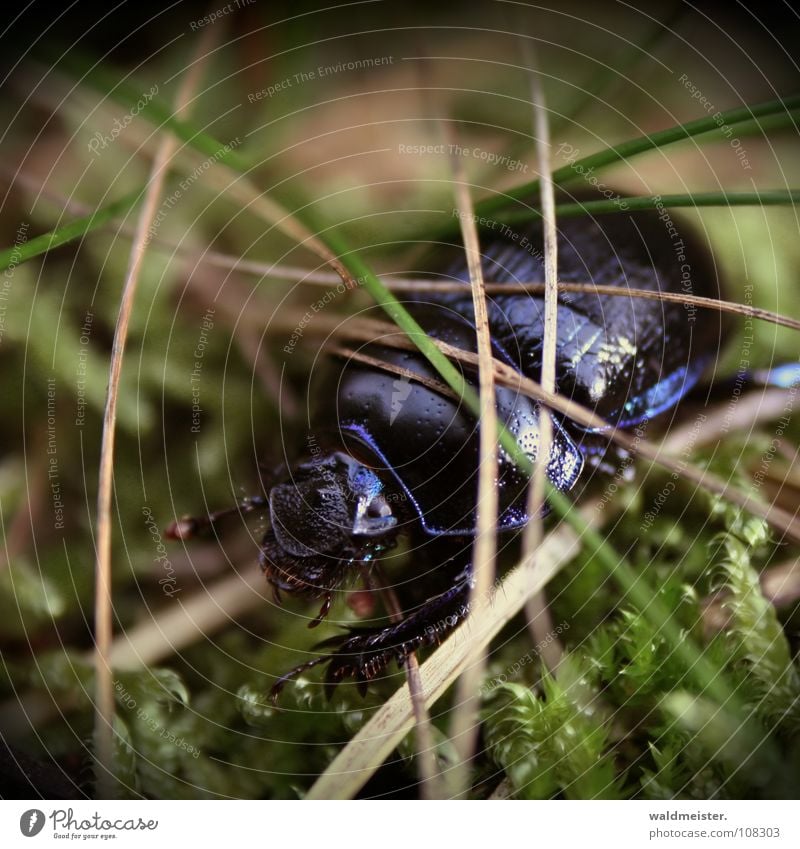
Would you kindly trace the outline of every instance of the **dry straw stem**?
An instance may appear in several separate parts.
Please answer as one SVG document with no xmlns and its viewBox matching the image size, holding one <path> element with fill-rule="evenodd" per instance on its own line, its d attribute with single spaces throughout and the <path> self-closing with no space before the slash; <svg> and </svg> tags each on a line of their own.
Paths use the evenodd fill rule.
<svg viewBox="0 0 800 849">
<path fill-rule="evenodd" d="M 340 356 L 346 359 L 355 359 L 365 364 L 390 371 L 407 380 L 416 382 L 436 392 L 457 402 L 461 401 L 458 395 L 445 384 L 438 380 L 421 375 L 411 370 L 395 364 L 390 364 L 383 360 L 345 346 L 335 345 L 329 345 L 326 349 L 332 354 Z"/>
<path fill-rule="evenodd" d="M 557 291 L 562 292 L 587 293 L 615 297 L 631 297 L 690 305 L 762 320 L 795 330 L 800 330 L 800 320 L 772 311 L 746 304 L 701 296 L 588 283 L 557 282 Z M 411 291 L 442 292 L 463 292 L 464 284 L 450 281 L 402 278 L 387 276 L 384 281 L 388 289 L 396 292 Z M 545 284 L 541 282 L 502 283 L 488 282 L 483 285 L 487 295 L 528 293 L 539 294 L 545 292 Z M 296 281 L 303 284 L 324 285 L 340 281 L 337 275 L 303 270 L 304 276 Z M 242 269 L 269 276 L 265 269 L 277 269 L 281 267 L 258 263 L 250 263 L 251 268 L 243 267 L 249 264 L 245 262 Z"/>
<path fill-rule="evenodd" d="M 557 283 L 558 292 L 589 293 L 613 297 L 631 297 L 690 305 L 762 320 L 800 331 L 800 320 L 758 307 L 726 300 L 688 294 L 630 288 L 626 286 L 600 285 L 590 282 L 561 282 Z M 196 249 L 156 237 L 153 244 L 174 254 L 184 255 L 200 263 L 270 279 L 287 280 L 303 285 L 325 286 L 338 284 L 341 280 L 341 274 L 321 270 L 246 259 L 215 251 L 205 251 L 198 253 Z M 464 283 L 448 280 L 437 280 L 433 278 L 407 278 L 389 274 L 379 276 L 387 288 L 394 292 L 459 292 L 464 290 Z M 528 293 L 543 294 L 547 285 L 542 281 L 484 282 L 484 290 L 487 295 Z M 123 226 L 118 232 L 130 234 Z M 83 214 L 92 211 L 86 207 L 82 209 Z"/>
<path fill-rule="evenodd" d="M 321 286 L 339 284 L 342 276 L 335 272 L 247 259 L 217 251 L 207 250 L 200 252 L 188 245 L 181 245 L 155 235 L 150 244 L 175 255 L 184 256 L 200 263 L 270 279 L 288 280 L 299 284 Z M 646 290 L 620 286 L 561 281 L 557 285 L 559 292 L 589 293 L 615 297 L 632 297 L 691 305 L 763 320 L 800 331 L 800 320 L 761 308 L 735 302 L 683 293 Z M 394 292 L 463 292 L 464 283 L 448 280 L 406 278 L 390 275 L 379 275 L 387 288 Z M 92 208 L 44 188 L 34 179 L 23 173 L 15 175 L 6 171 L 6 178 L 25 186 L 37 195 L 45 196 L 78 215 L 88 215 L 94 212 Z M 484 281 L 485 294 L 517 294 L 521 291 L 537 294 L 545 293 L 546 283 L 539 281 L 490 282 Z M 135 235 L 134 229 L 122 223 L 116 232 L 131 237 Z"/>
<path fill-rule="evenodd" d="M 420 780 L 420 796 L 429 800 L 446 798 L 445 786 L 438 768 L 431 721 L 427 707 L 425 692 L 421 676 L 419 663 L 416 653 L 413 652 L 406 657 L 405 670 L 413 711 L 416 736 L 416 747 Z"/>
<path fill-rule="evenodd" d="M 547 536 L 540 547 L 542 566 L 534 574 L 529 564 L 521 564 L 506 577 L 500 589 L 488 600 L 473 611 L 468 621 L 451 635 L 421 667 L 420 672 L 429 705 L 435 703 L 465 669 L 477 646 L 484 650 L 502 627 L 520 611 L 528 597 L 542 588 L 580 549 L 580 541 L 572 529 L 563 523 Z M 383 705 L 366 725 L 362 727 L 314 784 L 306 798 L 312 799 L 344 799 L 354 797 L 413 726 L 413 710 L 407 685 L 404 685 Z M 582 513 L 590 525 L 598 521 L 598 514 L 591 505 Z"/>
<path fill-rule="evenodd" d="M 107 798 L 114 795 L 113 756 L 114 691 L 110 653 L 113 636 L 113 615 L 111 553 L 111 515 L 116 415 L 119 385 L 129 323 L 147 243 L 148 231 L 157 213 L 159 200 L 171 160 L 178 147 L 178 141 L 173 135 L 165 135 L 160 141 L 148 181 L 129 259 L 111 351 L 108 386 L 104 415 L 99 467 L 96 536 L 95 593 L 95 643 L 94 660 L 96 679 L 95 727 L 94 734 L 96 765 L 96 797 Z M 203 59 L 210 51 L 214 38 L 210 29 L 199 42 L 196 59 L 181 85 L 175 104 L 175 112 L 179 115 L 186 111 L 204 68 Z"/>
<path fill-rule="evenodd" d="M 558 292 L 589 293 L 614 297 L 631 297 L 691 305 L 766 321 L 800 331 L 800 320 L 758 307 L 731 301 L 687 294 L 631 288 L 624 286 L 600 285 L 589 282 L 557 282 Z M 321 286 L 338 284 L 342 278 L 337 273 L 245 259 L 211 250 L 198 255 L 192 248 L 178 246 L 160 239 L 159 246 L 171 252 L 190 255 L 198 261 L 219 267 L 272 279 L 289 280 L 299 284 Z M 387 288 L 394 292 L 458 292 L 464 290 L 464 283 L 446 280 L 405 278 L 392 275 L 380 275 Z M 483 282 L 486 295 L 530 293 L 540 294 L 545 292 L 546 284 L 539 281 L 506 283 Z"/>
<path fill-rule="evenodd" d="M 732 414 L 727 403 L 722 403 L 705 414 L 707 419 L 698 427 L 695 421 L 672 429 L 658 446 L 659 451 L 665 456 L 680 453 L 690 441 L 695 447 L 717 441 L 728 433 L 737 431 L 742 428 L 777 419 L 785 409 L 789 390 L 770 388 L 761 392 L 755 391 L 748 395 L 743 395 Z M 440 381 L 420 375 L 410 370 L 346 346 L 332 344 L 325 347 L 331 354 L 358 361 L 392 372 L 405 379 L 417 382 L 458 402 L 458 396 L 447 386 Z M 498 383 L 505 385 L 502 375 L 498 375 Z"/>
<path fill-rule="evenodd" d="M 558 312 L 558 261 L 555 198 L 550 166 L 550 129 L 543 88 L 536 66 L 532 47 L 525 41 L 523 46 L 526 50 L 530 74 L 531 96 L 533 108 L 533 126 L 536 145 L 543 230 L 544 268 L 544 297 L 541 383 L 544 390 L 551 393 L 556 392 L 556 359 Z M 538 454 L 527 496 L 527 514 L 530 520 L 523 530 L 522 552 L 535 568 L 537 550 L 543 537 L 543 511 L 545 500 L 546 471 L 553 438 L 552 418 L 549 409 L 540 407 Z M 559 646 L 545 638 L 554 632 L 544 590 L 530 598 L 526 605 L 528 624 L 535 645 L 547 645 L 546 664 L 552 669 L 560 658 Z"/>
<path fill-rule="evenodd" d="M 338 284 L 341 280 L 341 274 L 321 270 L 246 259 L 216 251 L 200 251 L 188 245 L 181 245 L 155 235 L 149 245 L 202 264 L 276 280 L 288 280 L 301 285 L 325 286 Z M 690 305 L 762 320 L 800 331 L 800 320 L 752 305 L 694 295 L 579 282 L 558 282 L 558 292 L 590 293 L 615 297 L 632 297 Z M 447 280 L 405 278 L 392 275 L 378 275 L 391 292 L 458 292 L 464 289 L 464 283 Z M 79 215 L 87 216 L 94 213 L 92 208 L 43 188 L 27 174 L 16 175 L 14 182 L 24 184 L 37 195 L 41 194 Z M 484 282 L 484 290 L 487 295 L 528 293 L 537 294 L 545 292 L 545 283 L 536 281 L 507 283 Z M 120 223 L 116 232 L 131 238 L 135 237 L 135 229 Z"/>
<path fill-rule="evenodd" d="M 487 304 L 483 284 L 482 259 L 470 196 L 462 161 L 456 156 L 450 157 L 455 199 L 459 214 L 472 294 L 477 339 L 480 412 L 478 490 L 476 534 L 472 552 L 474 580 L 470 592 L 469 604 L 472 611 L 487 597 L 494 582 L 496 566 L 499 495 L 496 483 L 498 475 L 498 428 L 492 350 Z M 451 778 L 451 791 L 456 797 L 466 792 L 469 784 L 469 766 L 475 750 L 479 725 L 480 687 L 486 664 L 485 646 L 477 644 L 458 683 L 450 733 L 457 759 Z"/>
<path fill-rule="evenodd" d="M 614 297 L 631 297 L 691 305 L 766 321 L 800 331 L 800 320 L 761 308 L 726 300 L 686 294 L 638 289 L 625 286 L 601 285 L 593 283 L 557 282 L 557 292 L 589 293 Z M 287 279 L 297 283 L 321 286 L 340 283 L 340 276 L 329 272 L 242 259 L 229 255 L 213 252 L 207 252 L 198 257 L 199 261 L 229 269 L 275 279 Z M 442 280 L 405 278 L 387 274 L 381 278 L 389 290 L 396 292 L 458 292 L 464 289 L 464 283 Z M 487 295 L 529 293 L 540 294 L 545 292 L 546 284 L 538 281 L 522 282 L 484 282 L 484 290 Z M 191 249 L 181 249 L 174 246 L 178 252 Z"/>
<path fill-rule="evenodd" d="M 427 800 L 446 798 L 443 780 L 438 768 L 431 721 L 427 709 L 419 668 L 417 653 L 413 652 L 406 657 L 405 669 L 415 722 L 415 737 L 420 783 L 420 795 Z M 374 570 L 381 583 L 380 592 L 391 621 L 396 623 L 403 619 L 402 610 L 393 588 L 385 576 L 380 564 L 376 564 Z"/>
</svg>

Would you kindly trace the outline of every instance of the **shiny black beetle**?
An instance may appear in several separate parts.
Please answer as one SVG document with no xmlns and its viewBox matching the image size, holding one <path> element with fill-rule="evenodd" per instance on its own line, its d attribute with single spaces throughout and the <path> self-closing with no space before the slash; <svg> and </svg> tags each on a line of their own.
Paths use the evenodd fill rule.
<svg viewBox="0 0 800 849">
<path fill-rule="evenodd" d="M 324 599 L 316 624 L 328 613 L 333 591 L 395 545 L 399 533 L 410 535 L 415 560 L 427 557 L 430 573 L 443 581 L 442 591 L 407 609 L 403 620 L 381 628 L 351 630 L 325 654 L 279 680 L 274 693 L 297 671 L 327 661 L 326 683 L 333 684 L 352 676 L 363 689 L 395 659 L 401 664 L 412 650 L 437 643 L 467 616 L 471 576 L 470 537 L 474 534 L 478 455 L 477 421 L 458 402 L 426 385 L 356 360 L 338 360 L 311 395 L 320 401 L 312 421 L 315 448 L 263 494 L 246 500 L 236 510 L 262 512 L 269 524 L 261 545 L 261 564 L 276 593 L 293 593 Z M 558 300 L 557 391 L 593 410 L 611 426 L 630 429 L 673 407 L 695 385 L 718 352 L 721 340 L 720 314 L 680 303 L 583 293 L 562 293 Z M 566 219 L 559 222 L 558 254 L 559 280 L 718 297 L 717 275 L 708 249 L 687 234 L 680 236 L 672 221 L 652 211 Z M 477 350 L 472 303 L 463 249 L 450 245 L 436 248 L 436 261 L 425 268 L 432 278 L 464 281 L 463 292 L 417 296 L 405 304 L 429 335 L 470 351 Z M 523 291 L 491 297 L 489 309 L 494 355 L 532 379 L 539 380 L 543 313 L 542 297 Z M 531 224 L 516 230 L 506 224 L 481 232 L 485 280 L 495 282 L 534 282 L 544 280 L 541 225 Z M 609 444 L 601 433 L 586 431 L 572 421 L 554 415 L 554 439 L 546 467 L 549 480 L 562 492 L 574 490 L 586 464 L 601 464 Z M 539 449 L 539 404 L 507 388 L 497 388 L 497 413 L 533 460 Z M 512 530 L 526 524 L 526 481 L 501 450 L 499 476 L 500 504 L 499 529 Z M 438 378 L 421 354 L 383 345 L 378 341 L 361 349 L 370 356 L 423 377 Z M 186 538 L 225 514 L 199 519 L 183 518 L 168 529 L 172 538 Z"/>
</svg>

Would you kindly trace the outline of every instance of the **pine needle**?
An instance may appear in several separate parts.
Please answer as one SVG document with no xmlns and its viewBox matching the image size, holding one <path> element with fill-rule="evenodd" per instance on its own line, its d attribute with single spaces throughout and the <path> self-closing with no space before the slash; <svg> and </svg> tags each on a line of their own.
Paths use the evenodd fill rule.
<svg viewBox="0 0 800 849">
<path fill-rule="evenodd" d="M 159 200 L 171 159 L 178 146 L 175 136 L 166 135 L 161 141 L 153 164 L 137 226 L 137 235 L 132 247 L 112 344 L 106 405 L 104 414 L 99 469 L 96 532 L 95 599 L 95 649 L 94 658 L 96 681 L 95 746 L 96 768 L 96 798 L 112 798 L 116 792 L 113 768 L 114 750 L 114 693 L 110 655 L 113 636 L 113 619 L 111 549 L 111 510 L 113 490 L 114 455 L 117 400 L 128 328 L 147 243 L 148 231 L 156 215 Z M 203 63 L 198 61 L 186 76 L 178 95 L 175 106 L 176 115 L 185 111 L 198 84 Z M 209 29 L 198 45 L 198 59 L 208 54 L 213 37 Z"/>
<path fill-rule="evenodd" d="M 554 395 L 556 389 L 556 369 L 558 326 L 558 288 L 557 281 L 558 263 L 557 230 L 554 191 L 550 166 L 550 130 L 544 92 L 532 49 L 528 48 L 528 58 L 538 170 L 540 177 L 540 200 L 543 218 L 544 280 L 544 301 L 541 380 L 543 390 Z M 529 558 L 535 568 L 538 547 L 543 537 L 543 519 L 546 476 L 553 440 L 553 424 L 550 410 L 542 406 L 539 415 L 539 443 L 537 457 L 527 495 L 527 513 L 529 520 L 523 531 L 522 548 L 523 558 Z M 530 599 L 525 608 L 534 644 L 548 644 L 545 639 L 553 630 L 545 595 L 543 591 Z M 558 647 L 554 645 L 548 655 L 550 664 L 557 663 Z"/>
<path fill-rule="evenodd" d="M 488 598 L 495 578 L 497 547 L 497 520 L 499 507 L 497 438 L 498 430 L 492 348 L 487 305 L 483 284 L 482 260 L 469 190 L 461 158 L 450 156 L 454 191 L 460 219 L 471 287 L 477 339 L 480 410 L 478 491 L 476 536 L 473 545 L 473 582 L 470 592 L 470 608 L 472 612 Z M 477 741 L 480 698 L 479 687 L 484 675 L 486 663 L 485 646 L 476 645 L 475 651 L 468 661 L 465 670 L 458 683 L 450 733 L 458 758 L 451 777 L 454 797 L 465 794 L 469 786 L 469 769 Z"/>
<path fill-rule="evenodd" d="M 800 94 L 784 98 L 732 109 L 712 117 L 698 119 L 647 135 L 638 137 L 614 146 L 610 146 L 596 153 L 572 162 L 553 172 L 552 177 L 554 183 L 561 184 L 580 178 L 580 174 L 591 169 L 597 170 L 611 164 L 630 160 L 637 155 L 698 136 L 713 137 L 724 137 L 722 127 L 731 128 L 763 117 L 778 116 L 783 119 L 786 126 L 796 127 L 797 117 L 792 113 L 800 108 Z M 486 215 L 508 206 L 515 201 L 523 202 L 535 194 L 540 182 L 536 180 L 504 193 L 487 199 L 477 204 L 476 211 L 479 215 Z"/>
</svg>

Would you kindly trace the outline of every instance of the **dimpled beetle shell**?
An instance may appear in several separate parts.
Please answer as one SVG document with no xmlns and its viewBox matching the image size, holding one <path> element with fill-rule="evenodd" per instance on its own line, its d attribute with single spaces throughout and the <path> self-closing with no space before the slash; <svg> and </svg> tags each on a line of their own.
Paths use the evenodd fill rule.
<svg viewBox="0 0 800 849">
<path fill-rule="evenodd" d="M 429 535 L 472 534 L 475 529 L 479 446 L 477 421 L 461 404 L 419 383 L 352 359 L 339 363 L 333 380 L 329 374 L 314 395 L 319 401 L 314 430 L 373 468 L 384 481 L 394 481 L 412 506 L 413 517 Z M 558 393 L 591 409 L 610 424 L 629 429 L 671 408 L 693 387 L 717 353 L 721 339 L 721 319 L 716 311 L 691 309 L 681 303 L 584 293 L 559 293 L 556 377 Z M 584 216 L 559 221 L 558 278 L 562 281 L 719 297 L 716 274 L 708 250 L 685 234 L 679 234 L 653 212 L 618 212 L 595 218 Z M 432 278 L 464 281 L 464 293 L 420 294 L 405 305 L 430 336 L 473 352 L 477 349 L 474 316 L 463 247 L 450 245 L 436 247 L 437 262 L 426 269 Z M 488 301 L 493 355 L 535 381 L 540 377 L 543 330 L 543 297 L 522 290 L 517 294 L 491 295 Z M 484 280 L 494 282 L 541 282 L 544 278 L 541 225 L 533 223 L 513 232 L 511 227 L 480 232 Z M 561 492 L 574 488 L 588 455 L 604 452 L 606 441 L 556 414 L 547 477 Z M 497 414 L 533 460 L 539 450 L 539 404 L 508 388 L 497 388 Z M 500 529 L 510 529 L 526 524 L 526 480 L 501 450 L 499 467 Z M 361 349 L 364 353 L 427 378 L 440 379 L 423 355 L 374 343 Z M 465 373 L 470 383 L 477 385 L 475 373 Z"/>
</svg>

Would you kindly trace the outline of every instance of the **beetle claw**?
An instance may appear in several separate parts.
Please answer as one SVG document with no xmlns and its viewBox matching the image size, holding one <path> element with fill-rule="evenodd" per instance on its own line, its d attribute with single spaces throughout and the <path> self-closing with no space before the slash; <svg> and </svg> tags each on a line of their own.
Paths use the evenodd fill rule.
<svg viewBox="0 0 800 849">
<path fill-rule="evenodd" d="M 268 698 L 272 705 L 277 707 L 278 698 L 287 683 L 296 678 L 304 672 L 314 667 L 331 659 L 332 655 L 324 655 L 306 662 L 295 667 L 279 678 L 270 690 Z"/>
<path fill-rule="evenodd" d="M 468 598 L 471 582 L 471 573 L 467 567 L 458 577 L 454 587 L 429 601 L 410 616 L 396 623 L 380 628 L 351 628 L 344 633 L 324 640 L 317 645 L 317 649 L 330 649 L 331 651 L 289 672 L 280 679 L 273 688 L 276 699 L 285 684 L 302 672 L 320 663 L 329 663 L 324 678 L 327 699 L 330 699 L 337 685 L 347 679 L 352 679 L 362 697 L 366 694 L 369 683 L 379 678 L 394 659 L 401 668 L 411 653 L 423 647 L 436 645 L 469 614 Z M 326 609 L 327 599 L 320 614 Z"/>
</svg>

